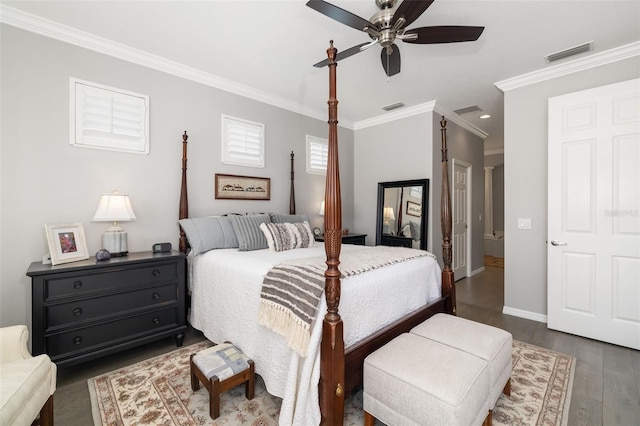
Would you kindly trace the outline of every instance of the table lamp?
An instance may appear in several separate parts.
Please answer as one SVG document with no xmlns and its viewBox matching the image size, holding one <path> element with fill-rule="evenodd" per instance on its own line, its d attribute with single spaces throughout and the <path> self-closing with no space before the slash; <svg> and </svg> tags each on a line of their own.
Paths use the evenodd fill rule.
<svg viewBox="0 0 640 426">
<path fill-rule="evenodd" d="M 136 217 L 132 209 L 128 195 L 123 195 L 114 190 L 111 194 L 103 194 L 100 199 L 99 204 L 93 217 L 93 221 L 108 221 L 112 222 L 112 226 L 102 235 L 102 248 L 110 252 L 111 256 L 124 256 L 128 254 L 127 239 L 127 233 L 118 225 L 117 221 L 128 221 L 135 220 Z"/>
</svg>

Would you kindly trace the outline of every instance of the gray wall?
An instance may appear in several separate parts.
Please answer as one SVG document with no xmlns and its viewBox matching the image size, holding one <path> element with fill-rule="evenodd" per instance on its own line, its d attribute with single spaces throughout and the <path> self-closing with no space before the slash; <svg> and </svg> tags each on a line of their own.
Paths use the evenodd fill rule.
<svg viewBox="0 0 640 426">
<path fill-rule="evenodd" d="M 505 175 L 505 311 L 543 319 L 547 311 L 547 245 L 547 144 L 548 98 L 640 77 L 640 62 L 636 56 L 628 59 L 519 88 L 505 92 Z M 517 230 L 517 218 L 532 218 L 532 230 Z"/>
<path fill-rule="evenodd" d="M 355 231 L 367 234 L 366 245 L 375 245 L 376 234 L 377 184 L 381 182 L 412 179 L 432 178 L 432 128 L 431 113 L 421 113 L 413 116 L 357 130 L 354 139 L 354 215 Z M 431 211 L 429 217 L 429 235 L 428 248 L 431 249 Z"/>
<path fill-rule="evenodd" d="M 367 233 L 367 245 L 375 244 L 376 228 L 377 188 L 378 182 L 425 178 L 430 179 L 430 199 L 428 217 L 428 234 L 427 249 L 435 254 L 442 265 L 442 234 L 440 224 L 441 150 L 440 113 L 427 112 L 389 122 L 357 130 L 354 143 L 355 173 L 354 185 L 355 199 L 354 221 L 357 225 L 356 231 Z M 447 126 L 447 138 L 449 146 L 449 161 L 453 158 L 472 164 L 472 210 L 473 226 L 471 248 L 472 252 L 471 267 L 472 271 L 483 269 L 483 222 L 478 219 L 484 209 L 484 198 L 483 139 L 449 120 Z"/>
<path fill-rule="evenodd" d="M 504 196 L 504 165 L 500 165 L 493 170 L 492 183 L 493 207 L 493 226 L 494 230 L 504 232 L 504 207 L 505 203 Z"/>
<path fill-rule="evenodd" d="M 299 213 L 308 213 L 312 226 L 321 226 L 323 220 L 317 213 L 324 194 L 324 177 L 305 173 L 305 134 L 327 138 L 327 123 L 226 92 L 1 24 L 0 35 L 2 111 L 0 157 L 1 196 L 0 213 L 0 326 L 31 323 L 31 281 L 24 275 L 31 262 L 40 260 L 48 251 L 44 229 L 44 223 L 83 223 L 89 253 L 94 254 L 100 247 L 100 236 L 109 226 L 103 222 L 90 222 L 101 194 L 116 189 L 129 195 L 138 221 L 121 224 L 129 233 L 129 251 L 147 251 L 153 243 L 168 241 L 177 247 L 177 224 L 183 130 L 189 133 L 188 153 L 190 213 L 191 217 L 229 212 L 271 211 L 288 212 L 290 151 L 296 152 L 296 199 Z M 150 99 L 150 155 L 140 155 L 73 147 L 69 143 L 69 80 L 70 76 L 149 95 Z M 220 126 L 222 113 L 266 124 L 266 167 L 262 169 L 224 165 L 220 161 Z M 223 173 L 270 177 L 272 186 L 271 201 L 243 201 L 213 200 L 214 173 Z M 353 131 L 339 128 L 344 227 L 354 229 L 353 185 Z"/>
<path fill-rule="evenodd" d="M 463 161 L 471 165 L 471 188 L 472 194 L 471 207 L 471 245 L 468 249 L 471 253 L 470 269 L 472 274 L 484 269 L 484 218 L 484 157 L 483 138 L 447 119 L 448 162 L 450 190 L 453 190 L 452 172 L 454 159 Z M 435 220 L 433 224 L 432 240 L 435 246 L 432 251 L 440 260 L 442 256 L 442 234 L 440 226 L 441 184 L 442 180 L 441 173 L 441 135 L 440 126 L 441 115 L 433 114 L 433 163 L 434 177 L 431 182 L 432 204 L 431 208 L 434 213 Z"/>
</svg>

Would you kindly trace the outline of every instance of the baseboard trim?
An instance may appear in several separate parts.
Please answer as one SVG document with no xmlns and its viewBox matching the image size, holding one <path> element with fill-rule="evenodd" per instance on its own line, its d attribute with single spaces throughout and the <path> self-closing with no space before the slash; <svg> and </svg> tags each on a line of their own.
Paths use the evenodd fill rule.
<svg viewBox="0 0 640 426">
<path fill-rule="evenodd" d="M 503 313 L 505 314 L 514 316 L 531 320 L 544 323 L 547 323 L 547 315 L 523 310 L 504 306 L 503 309 Z"/>
<path fill-rule="evenodd" d="M 479 268 L 470 272 L 469 277 L 472 277 L 484 271 L 485 269 L 485 267 L 483 266 Z"/>
</svg>

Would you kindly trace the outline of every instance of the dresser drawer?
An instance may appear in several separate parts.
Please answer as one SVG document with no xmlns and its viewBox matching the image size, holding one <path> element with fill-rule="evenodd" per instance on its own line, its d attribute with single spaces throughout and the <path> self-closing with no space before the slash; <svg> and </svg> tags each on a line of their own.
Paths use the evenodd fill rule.
<svg viewBox="0 0 640 426">
<path fill-rule="evenodd" d="M 110 316 L 142 308 L 148 308 L 172 302 L 177 302 L 177 282 L 168 285 L 141 289 L 124 293 L 79 300 L 58 304 L 46 306 L 46 332 L 53 328 Z"/>
<path fill-rule="evenodd" d="M 142 337 L 147 334 L 151 334 L 163 330 L 177 327 L 180 322 L 178 318 L 178 309 L 175 307 L 117 320 L 56 334 L 45 336 L 46 353 L 54 360 L 62 355 L 76 355 L 83 352 L 97 350 L 103 347 L 136 337 Z"/>
<path fill-rule="evenodd" d="M 67 297 L 76 297 L 94 292 L 101 292 L 125 289 L 132 286 L 138 286 L 166 282 L 170 280 L 176 280 L 178 275 L 176 262 L 162 264 L 156 264 L 134 268 L 108 268 L 92 274 L 72 274 L 52 277 L 45 280 L 45 301 Z"/>
</svg>

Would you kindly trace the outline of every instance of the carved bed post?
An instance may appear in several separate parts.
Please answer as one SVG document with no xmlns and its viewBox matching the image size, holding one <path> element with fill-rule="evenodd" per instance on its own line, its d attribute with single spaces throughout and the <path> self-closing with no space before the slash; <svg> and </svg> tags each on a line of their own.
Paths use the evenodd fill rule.
<svg viewBox="0 0 640 426">
<path fill-rule="evenodd" d="M 179 219 L 189 218 L 188 207 L 187 184 L 187 142 L 188 136 L 185 130 L 182 137 L 183 139 L 182 170 L 182 174 L 179 209 Z M 186 235 L 180 226 L 179 248 L 180 252 L 185 253 L 187 252 L 187 240 Z"/>
<path fill-rule="evenodd" d="M 296 212 L 295 198 L 294 181 L 294 152 L 292 151 L 290 155 L 291 159 L 291 165 L 290 178 L 291 182 L 290 195 L 290 199 L 289 214 L 295 214 Z"/>
<path fill-rule="evenodd" d="M 336 59 L 337 50 L 331 41 L 327 53 L 329 60 L 329 80 L 330 96 L 328 101 L 329 117 L 328 157 L 325 190 L 325 245 L 327 270 L 325 272 L 325 294 L 327 306 L 327 312 L 323 320 L 323 334 L 321 346 L 321 358 L 320 362 L 321 372 L 319 386 L 321 417 L 321 425 L 342 425 L 344 416 L 344 372 L 345 368 L 343 332 L 343 323 L 338 311 L 340 296 L 340 280 L 341 274 L 338 268 L 342 241 L 341 200 L 338 153 L 337 123 L 336 74 Z"/>
<path fill-rule="evenodd" d="M 449 186 L 448 163 L 448 159 L 446 133 L 446 121 L 444 115 L 440 121 L 441 127 L 442 149 L 442 182 L 441 205 L 441 225 L 443 240 L 442 248 L 443 250 L 443 261 L 444 267 L 442 273 L 442 293 L 450 295 L 449 301 L 450 307 L 450 313 L 457 314 L 456 306 L 455 286 L 453 270 L 451 269 L 452 261 L 452 250 L 451 239 L 452 229 L 451 202 Z"/>
</svg>

